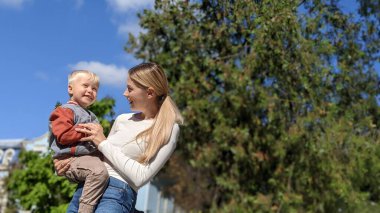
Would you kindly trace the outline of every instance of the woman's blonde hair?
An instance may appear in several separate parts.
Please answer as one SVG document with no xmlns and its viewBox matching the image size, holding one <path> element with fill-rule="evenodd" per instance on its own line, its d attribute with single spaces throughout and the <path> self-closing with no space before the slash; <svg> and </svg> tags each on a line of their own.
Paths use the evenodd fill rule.
<svg viewBox="0 0 380 213">
<path fill-rule="evenodd" d="M 143 63 L 134 67 L 129 70 L 129 77 L 139 88 L 144 89 L 153 88 L 158 98 L 159 110 L 151 127 L 150 127 L 137 135 L 136 139 L 142 139 L 146 141 L 147 145 L 144 153 L 140 157 L 138 162 L 146 164 L 155 156 L 159 149 L 169 141 L 172 129 L 175 123 L 181 124 L 183 123 L 183 119 L 176 105 L 169 95 L 169 85 L 165 74 L 162 68 L 157 63 Z"/>
</svg>

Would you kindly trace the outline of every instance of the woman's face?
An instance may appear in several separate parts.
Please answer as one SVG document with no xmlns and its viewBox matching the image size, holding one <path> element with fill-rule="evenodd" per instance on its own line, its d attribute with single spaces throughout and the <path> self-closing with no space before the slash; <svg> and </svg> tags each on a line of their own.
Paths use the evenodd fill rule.
<svg viewBox="0 0 380 213">
<path fill-rule="evenodd" d="M 144 89 L 137 87 L 135 83 L 128 77 L 127 82 L 127 88 L 124 93 L 123 95 L 128 99 L 130 105 L 130 109 L 134 111 L 139 111 L 143 112 L 147 109 L 148 101 L 148 93 L 147 89 Z"/>
</svg>

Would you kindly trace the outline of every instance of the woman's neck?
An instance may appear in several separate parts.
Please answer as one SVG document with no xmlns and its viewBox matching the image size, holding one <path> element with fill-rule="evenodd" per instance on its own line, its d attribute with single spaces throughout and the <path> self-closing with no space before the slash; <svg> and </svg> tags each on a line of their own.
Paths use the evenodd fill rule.
<svg viewBox="0 0 380 213">
<path fill-rule="evenodd" d="M 139 115 L 140 119 L 145 120 L 154 119 L 159 111 L 159 105 L 154 102 L 150 102 L 140 109 L 140 113 L 141 112 Z"/>
<path fill-rule="evenodd" d="M 156 116 L 158 112 L 158 109 L 149 109 L 151 110 L 142 111 L 140 114 L 140 119 L 145 120 L 154 119 Z"/>
<path fill-rule="evenodd" d="M 156 114 L 151 113 L 141 112 L 140 115 L 140 119 L 144 120 L 148 120 L 153 119 L 155 118 Z"/>
</svg>

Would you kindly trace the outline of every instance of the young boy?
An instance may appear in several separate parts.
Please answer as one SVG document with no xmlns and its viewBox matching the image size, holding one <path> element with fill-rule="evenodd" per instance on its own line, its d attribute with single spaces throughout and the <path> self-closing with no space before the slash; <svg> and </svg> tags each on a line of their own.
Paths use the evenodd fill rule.
<svg viewBox="0 0 380 213">
<path fill-rule="evenodd" d="M 70 168 L 65 175 L 70 181 L 78 183 L 84 182 L 83 192 L 80 199 L 79 212 L 88 213 L 93 212 L 107 185 L 108 178 L 108 174 L 104 164 L 99 158 L 99 153 L 92 142 L 80 142 L 79 140 L 86 135 L 75 131 L 76 125 L 80 123 L 98 122 L 98 118 L 90 111 L 86 108 L 95 102 L 99 85 L 99 79 L 97 75 L 91 72 L 84 70 L 72 71 L 68 78 L 68 92 L 70 96 L 70 100 L 66 103 L 56 108 L 51 114 L 49 119 L 50 123 L 50 133 L 49 143 L 51 148 L 54 152 L 53 158 L 57 158 L 68 155 L 77 157 L 70 163 Z"/>
</svg>

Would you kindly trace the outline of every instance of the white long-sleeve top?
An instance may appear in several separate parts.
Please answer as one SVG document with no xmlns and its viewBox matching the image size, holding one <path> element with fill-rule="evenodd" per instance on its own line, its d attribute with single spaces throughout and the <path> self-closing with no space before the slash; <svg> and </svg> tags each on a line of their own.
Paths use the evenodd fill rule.
<svg viewBox="0 0 380 213">
<path fill-rule="evenodd" d="M 139 120 L 135 118 L 133 113 L 119 115 L 116 119 L 106 140 L 100 143 L 98 149 L 103 153 L 106 158 L 104 162 L 110 176 L 118 179 L 127 183 L 136 191 L 141 187 L 152 179 L 164 165 L 170 157 L 176 146 L 177 139 L 179 134 L 179 125 L 175 124 L 173 127 L 169 142 L 161 148 L 153 159 L 146 165 L 142 164 L 137 161 L 138 157 L 144 152 L 146 143 L 143 141 L 137 141 L 135 140 L 138 133 L 148 128 L 153 124 L 153 120 Z"/>
</svg>

